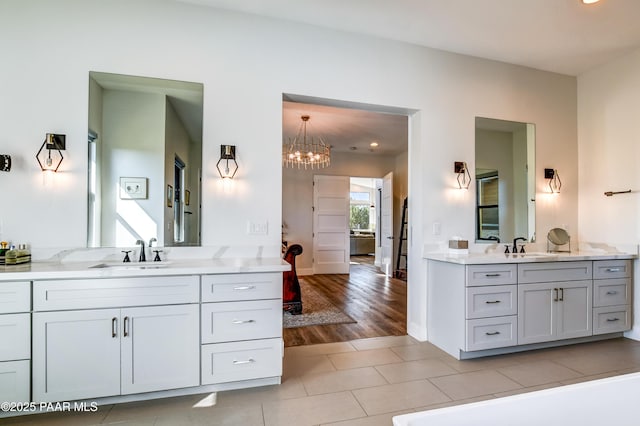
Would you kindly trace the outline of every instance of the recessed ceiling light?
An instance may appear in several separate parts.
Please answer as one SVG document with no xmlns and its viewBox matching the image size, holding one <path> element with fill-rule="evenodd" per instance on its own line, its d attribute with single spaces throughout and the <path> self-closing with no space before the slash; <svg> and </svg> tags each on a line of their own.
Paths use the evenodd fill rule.
<svg viewBox="0 0 640 426">
<path fill-rule="evenodd" d="M 583 0 L 581 1 L 585 4 L 593 4 L 598 2 L 600 0 Z"/>
<path fill-rule="evenodd" d="M 380 145 L 376 142 L 371 142 L 370 145 L 372 147 L 377 147 Z"/>
</svg>

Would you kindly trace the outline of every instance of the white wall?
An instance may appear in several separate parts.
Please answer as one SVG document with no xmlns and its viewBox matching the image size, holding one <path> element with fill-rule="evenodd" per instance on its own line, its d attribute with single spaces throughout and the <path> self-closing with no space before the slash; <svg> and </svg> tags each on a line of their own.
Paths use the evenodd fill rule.
<svg viewBox="0 0 640 426">
<path fill-rule="evenodd" d="M 640 199 L 638 195 L 640 188 L 640 121 L 637 116 L 640 109 L 640 49 L 634 53 L 584 74 L 578 78 L 579 146 L 579 181 L 580 185 L 579 222 L 579 237 L 581 241 L 636 245 L 640 240 Z M 640 339 L 640 315 L 635 314 L 632 336 Z M 610 197 L 603 196 L 605 191 L 624 191 L 630 189 L 634 192 Z M 634 312 L 640 312 L 640 293 L 634 290 Z M 636 261 L 636 280 L 640 277 Z M 565 185 L 563 176 L 563 190 Z"/>
<path fill-rule="evenodd" d="M 472 239 L 474 228 L 474 187 L 467 191 L 454 190 L 453 161 L 465 161 L 474 169 L 474 117 L 479 116 L 536 123 L 538 164 L 551 163 L 563 174 L 563 195 L 537 204 L 538 236 L 559 223 L 577 229 L 577 193 L 576 78 L 385 40 L 167 1 L 136 0 L 90 1 L 4 0 L 0 5 L 0 40 L 4 40 L 0 73 L 0 115 L 3 119 L 2 150 L 16 159 L 13 171 L 0 176 L 3 199 L 12 200 L 11 208 L 0 211 L 4 239 L 31 243 L 34 247 L 84 246 L 86 241 L 86 151 L 88 74 L 90 70 L 200 82 L 204 84 L 204 147 L 202 244 L 207 245 L 264 246 L 263 255 L 279 254 L 282 195 L 281 189 L 282 93 L 287 93 L 403 108 L 415 112 L 410 119 L 408 184 L 413 233 L 409 275 L 409 331 L 417 337 L 426 338 L 426 267 L 421 254 L 424 243 L 437 243 L 456 235 Z M 47 132 L 67 133 L 67 152 L 60 172 L 45 184 L 33 157 Z M 240 169 L 231 186 L 224 186 L 215 169 L 220 144 L 237 144 Z M 268 235 L 247 235 L 246 230 L 249 221 L 268 221 Z M 431 233 L 435 222 L 441 224 L 441 235 Z M 544 186 L 540 166 L 537 177 L 538 189 Z"/>
</svg>

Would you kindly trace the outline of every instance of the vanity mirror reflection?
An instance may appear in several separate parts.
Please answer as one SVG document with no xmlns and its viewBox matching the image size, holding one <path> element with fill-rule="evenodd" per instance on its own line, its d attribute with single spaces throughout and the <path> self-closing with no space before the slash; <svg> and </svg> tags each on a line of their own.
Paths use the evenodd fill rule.
<svg viewBox="0 0 640 426">
<path fill-rule="evenodd" d="M 185 245 L 194 246 L 200 245 L 200 209 L 202 150 L 203 84 L 97 72 L 89 72 L 89 87 L 88 150 L 89 156 L 88 179 L 88 247 L 133 247 L 138 239 L 147 242 L 155 238 L 160 245 L 169 246 Z"/>
<path fill-rule="evenodd" d="M 486 118 L 476 117 L 475 122 L 476 208 L 476 242 L 509 242 L 518 237 L 524 237 L 530 242 L 535 241 L 535 124 L 525 123 Z"/>
</svg>

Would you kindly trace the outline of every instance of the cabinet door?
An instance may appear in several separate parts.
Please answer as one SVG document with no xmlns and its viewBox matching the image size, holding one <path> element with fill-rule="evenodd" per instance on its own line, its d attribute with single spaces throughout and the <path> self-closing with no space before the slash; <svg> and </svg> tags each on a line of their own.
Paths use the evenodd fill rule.
<svg viewBox="0 0 640 426">
<path fill-rule="evenodd" d="M 98 310 L 33 313 L 33 398 L 34 402 L 67 401 L 116 395 L 120 393 L 120 336 L 117 328 L 119 321 L 119 309 Z"/>
<path fill-rule="evenodd" d="M 122 394 L 127 394 L 179 388 L 199 385 L 199 325 L 198 304 L 186 305 L 159 306 L 121 309 L 122 325 L 120 332 L 122 337 Z"/>
<path fill-rule="evenodd" d="M 557 283 L 559 290 L 559 299 L 556 304 L 557 314 L 557 338 L 560 339 L 588 336 L 592 334 L 592 280 L 586 280 L 584 281 L 578 281 Z"/>
<path fill-rule="evenodd" d="M 518 286 L 518 344 L 527 344 L 554 340 L 555 336 L 554 305 L 554 286 L 547 283 L 537 283 L 533 284 L 522 284 Z"/>
</svg>

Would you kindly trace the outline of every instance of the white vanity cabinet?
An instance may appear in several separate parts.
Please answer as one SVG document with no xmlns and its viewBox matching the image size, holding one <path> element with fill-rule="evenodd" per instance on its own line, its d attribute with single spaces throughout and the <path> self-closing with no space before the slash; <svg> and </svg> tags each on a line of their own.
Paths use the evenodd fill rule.
<svg viewBox="0 0 640 426">
<path fill-rule="evenodd" d="M 593 315 L 593 334 L 601 334 L 625 331 L 631 328 L 631 279 L 632 275 L 631 268 L 631 260 L 611 260 L 609 261 L 594 261 L 593 302 L 594 306 Z"/>
<path fill-rule="evenodd" d="M 427 279 L 427 325 L 429 341 L 459 359 L 553 346 L 572 341 L 598 340 L 630 329 L 631 314 L 632 262 L 626 259 L 598 260 L 522 261 L 516 258 L 506 258 L 506 263 L 467 264 L 453 259 L 435 256 L 428 258 Z"/>
<path fill-rule="evenodd" d="M 28 280 L 18 282 L 0 282 L 0 402 L 28 402 L 30 398 L 30 369 L 31 347 L 31 284 Z"/>
<path fill-rule="evenodd" d="M 33 400 L 37 402 L 50 401 L 65 401 L 181 388 L 199 385 L 199 276 L 176 276 L 171 277 L 117 278 L 111 279 L 38 281 L 34 282 L 33 347 Z M 77 309 L 87 305 L 92 309 Z"/>
<path fill-rule="evenodd" d="M 282 373 L 283 344 L 282 339 L 282 272 L 260 273 L 204 275 L 202 279 L 201 336 L 201 380 L 202 384 L 215 384 L 246 380 L 279 377 Z"/>
</svg>

